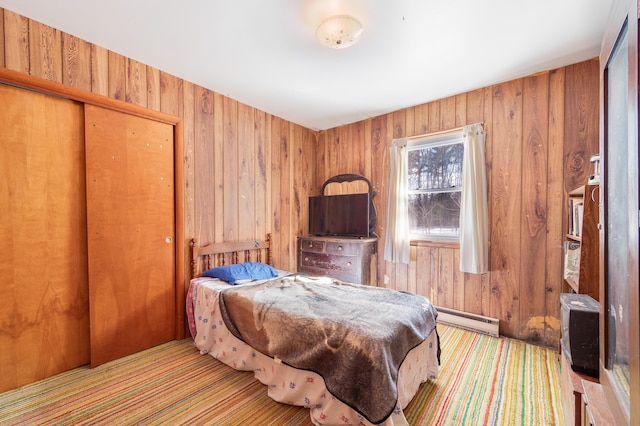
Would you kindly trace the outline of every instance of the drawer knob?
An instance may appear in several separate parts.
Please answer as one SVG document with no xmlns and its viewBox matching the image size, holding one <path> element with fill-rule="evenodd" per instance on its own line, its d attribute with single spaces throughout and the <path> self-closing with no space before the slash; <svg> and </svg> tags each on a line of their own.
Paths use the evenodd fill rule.
<svg viewBox="0 0 640 426">
<path fill-rule="evenodd" d="M 348 266 L 352 266 L 352 262 L 348 262 L 347 264 Z"/>
<path fill-rule="evenodd" d="M 344 248 L 341 246 L 342 245 L 338 246 L 338 250 L 340 251 Z"/>
<path fill-rule="evenodd" d="M 305 261 L 309 261 L 309 258 L 307 257 L 304 258 Z"/>
</svg>

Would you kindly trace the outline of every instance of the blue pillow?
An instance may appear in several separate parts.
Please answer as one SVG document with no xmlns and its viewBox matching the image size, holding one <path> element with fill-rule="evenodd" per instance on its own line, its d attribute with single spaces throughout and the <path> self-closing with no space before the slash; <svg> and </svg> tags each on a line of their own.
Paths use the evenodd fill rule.
<svg viewBox="0 0 640 426">
<path fill-rule="evenodd" d="M 216 267 L 205 271 L 202 275 L 206 277 L 218 278 L 234 285 L 238 280 L 254 280 L 265 279 L 277 276 L 277 271 L 269 265 L 257 262 L 247 262 L 240 264 L 228 265 Z"/>
</svg>

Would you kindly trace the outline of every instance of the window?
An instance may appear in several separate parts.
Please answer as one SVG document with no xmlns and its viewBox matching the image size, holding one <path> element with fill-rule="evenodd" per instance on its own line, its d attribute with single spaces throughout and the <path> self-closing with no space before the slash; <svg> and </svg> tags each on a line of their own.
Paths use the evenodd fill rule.
<svg viewBox="0 0 640 426">
<path fill-rule="evenodd" d="M 462 132 L 431 137 L 410 142 L 407 146 L 407 190 L 409 231 L 411 239 L 458 239 L 460 228 L 460 209 L 462 185 L 462 172 L 464 147 L 463 143 Z"/>
</svg>

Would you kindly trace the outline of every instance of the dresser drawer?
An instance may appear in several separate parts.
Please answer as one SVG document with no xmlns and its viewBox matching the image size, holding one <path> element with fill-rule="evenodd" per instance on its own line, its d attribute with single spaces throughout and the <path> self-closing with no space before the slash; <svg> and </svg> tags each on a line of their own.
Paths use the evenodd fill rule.
<svg viewBox="0 0 640 426">
<path fill-rule="evenodd" d="M 328 253 L 342 255 L 355 255 L 359 254 L 360 250 L 360 245 L 356 243 L 327 241 L 326 244 L 326 252 Z"/>
<path fill-rule="evenodd" d="M 298 238 L 297 251 L 297 272 L 320 276 L 326 276 L 347 282 L 363 284 L 370 284 L 377 285 L 376 272 L 377 265 L 376 258 L 377 239 L 373 238 L 352 238 L 309 236 L 302 236 Z"/>
<path fill-rule="evenodd" d="M 335 256 L 327 254 L 306 252 L 308 253 L 302 253 L 301 264 L 305 266 L 311 266 L 319 269 L 323 269 L 329 271 L 336 271 L 334 270 L 345 271 L 354 274 L 358 274 L 360 267 L 357 257 L 341 256 Z"/>
<path fill-rule="evenodd" d="M 325 249 L 325 242 L 320 240 L 301 239 L 300 244 L 300 249 L 304 252 L 323 252 Z"/>
<path fill-rule="evenodd" d="M 304 266 L 300 271 L 306 274 L 314 276 L 324 277 L 328 277 L 342 281 L 351 283 L 355 283 L 359 284 L 362 283 L 362 277 L 359 275 L 350 274 L 345 272 L 337 271 L 332 271 L 329 275 L 328 271 L 308 266 Z"/>
</svg>

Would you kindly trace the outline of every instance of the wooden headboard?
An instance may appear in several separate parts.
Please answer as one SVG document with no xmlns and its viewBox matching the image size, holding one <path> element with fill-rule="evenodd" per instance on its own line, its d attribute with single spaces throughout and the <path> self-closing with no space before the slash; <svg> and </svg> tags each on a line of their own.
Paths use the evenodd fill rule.
<svg viewBox="0 0 640 426">
<path fill-rule="evenodd" d="M 268 264 L 271 264 L 270 242 L 271 238 L 271 234 L 267 234 L 265 241 L 251 240 L 232 242 L 215 243 L 199 247 L 195 238 L 191 240 L 190 244 L 192 253 L 191 262 L 191 278 L 199 277 L 204 271 L 213 267 L 250 261 L 260 262 Z"/>
</svg>

